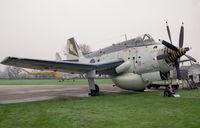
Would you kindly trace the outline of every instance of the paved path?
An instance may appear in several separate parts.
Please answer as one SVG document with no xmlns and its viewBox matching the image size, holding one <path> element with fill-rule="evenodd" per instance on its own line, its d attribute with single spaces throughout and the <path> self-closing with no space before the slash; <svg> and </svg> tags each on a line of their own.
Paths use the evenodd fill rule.
<svg viewBox="0 0 200 128">
<path fill-rule="evenodd" d="M 77 97 L 88 97 L 88 85 L 74 85 L 70 86 L 56 85 L 1 85 L 0 88 L 0 104 L 18 103 L 23 102 L 27 102 L 43 100 L 54 99 L 62 99 L 64 100 Z M 129 93 L 135 93 L 132 91 L 128 91 L 117 88 L 119 87 L 114 87 L 111 85 L 100 85 L 100 95 L 110 95 L 122 93 L 122 94 Z"/>
</svg>

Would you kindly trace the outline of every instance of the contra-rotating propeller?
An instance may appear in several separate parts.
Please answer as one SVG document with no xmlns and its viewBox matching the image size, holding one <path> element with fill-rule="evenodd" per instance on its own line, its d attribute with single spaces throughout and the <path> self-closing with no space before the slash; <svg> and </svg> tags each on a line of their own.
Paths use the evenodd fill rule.
<svg viewBox="0 0 200 128">
<path fill-rule="evenodd" d="M 171 35 L 169 27 L 167 22 L 166 21 L 166 26 L 169 38 L 169 39 L 171 43 L 168 42 L 164 40 L 160 40 L 164 46 L 165 45 L 168 48 L 166 53 L 162 55 L 157 56 L 157 58 L 158 60 L 163 59 L 168 59 L 170 61 L 175 63 L 175 65 L 177 73 L 177 77 L 180 81 L 181 77 L 180 75 L 179 64 L 180 58 L 184 55 L 190 60 L 196 62 L 196 60 L 192 57 L 188 55 L 186 55 L 186 52 L 189 51 L 190 48 L 188 47 L 183 48 L 184 36 L 184 24 L 183 22 L 180 30 L 179 41 L 179 47 L 174 46 L 172 43 Z"/>
</svg>

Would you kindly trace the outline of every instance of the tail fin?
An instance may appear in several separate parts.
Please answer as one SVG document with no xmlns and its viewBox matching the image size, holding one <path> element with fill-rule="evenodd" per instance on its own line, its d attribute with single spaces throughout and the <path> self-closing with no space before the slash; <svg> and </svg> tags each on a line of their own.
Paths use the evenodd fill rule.
<svg viewBox="0 0 200 128">
<path fill-rule="evenodd" d="M 76 60 L 80 58 L 81 57 L 83 57 L 83 55 L 79 47 L 74 38 L 71 38 L 67 40 L 67 44 L 66 51 L 67 60 Z"/>
</svg>

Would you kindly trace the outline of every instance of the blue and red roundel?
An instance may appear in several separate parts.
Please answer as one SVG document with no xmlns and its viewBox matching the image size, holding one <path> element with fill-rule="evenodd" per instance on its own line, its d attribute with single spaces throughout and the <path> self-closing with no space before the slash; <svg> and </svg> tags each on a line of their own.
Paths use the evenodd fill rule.
<svg viewBox="0 0 200 128">
<path fill-rule="evenodd" d="M 95 63 L 95 59 L 91 59 L 90 62 L 91 63 Z"/>
</svg>

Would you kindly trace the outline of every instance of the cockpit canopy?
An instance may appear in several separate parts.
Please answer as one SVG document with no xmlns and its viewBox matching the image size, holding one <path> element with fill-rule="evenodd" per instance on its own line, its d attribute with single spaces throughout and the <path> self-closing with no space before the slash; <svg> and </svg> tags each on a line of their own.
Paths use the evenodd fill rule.
<svg viewBox="0 0 200 128">
<path fill-rule="evenodd" d="M 154 41 L 154 39 L 148 34 L 145 34 L 141 35 L 135 38 L 136 40 L 140 40 L 142 42 L 150 41 Z"/>
</svg>

